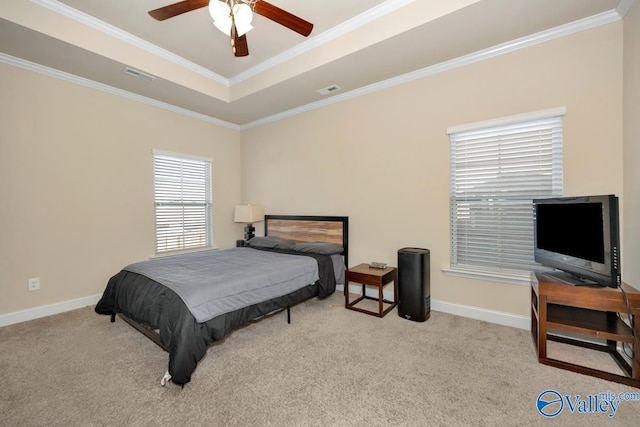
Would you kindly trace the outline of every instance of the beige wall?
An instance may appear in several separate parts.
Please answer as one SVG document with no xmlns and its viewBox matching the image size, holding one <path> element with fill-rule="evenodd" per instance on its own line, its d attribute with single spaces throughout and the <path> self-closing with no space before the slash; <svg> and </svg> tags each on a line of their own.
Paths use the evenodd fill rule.
<svg viewBox="0 0 640 427">
<path fill-rule="evenodd" d="M 231 247 L 242 231 L 232 222 L 233 206 L 241 201 L 241 156 L 239 132 L 95 90 L 17 68 L 0 64 L 0 257 L 0 314 L 98 294 L 103 291 L 109 277 L 126 264 L 145 259 L 154 254 L 154 226 L 152 152 L 154 148 L 209 157 L 213 158 L 214 200 L 214 241 L 220 247 Z M 27 280 L 32 277 L 41 278 L 41 291 L 27 291 Z"/>
<path fill-rule="evenodd" d="M 636 1 L 626 15 L 624 22 L 624 196 L 624 215 L 627 220 L 625 224 L 625 236 L 622 252 L 623 280 L 640 290 L 640 221 L 637 221 L 640 217 L 640 4 Z"/>
<path fill-rule="evenodd" d="M 565 105 L 565 194 L 615 193 L 623 196 L 624 218 L 637 218 L 640 210 L 639 131 L 636 118 L 640 114 L 638 69 L 640 13 L 635 3 L 624 24 L 624 101 L 626 121 L 623 146 L 623 24 L 615 23 L 296 116 L 282 121 L 239 132 L 13 67 L 0 65 L 0 310 L 0 314 L 102 293 L 108 278 L 124 265 L 153 255 L 152 148 L 209 156 L 214 159 L 215 244 L 227 248 L 241 235 L 241 227 L 231 221 L 234 204 L 241 202 L 264 203 L 268 213 L 350 215 L 351 265 L 373 260 L 395 264 L 397 249 L 412 245 L 431 249 L 433 299 L 528 316 L 528 287 L 444 276 L 440 269 L 449 263 L 448 177 L 449 157 L 446 127 Z M 623 223 L 623 278 L 631 283 L 640 280 L 640 267 L 632 262 L 640 256 L 640 225 Z M 41 277 L 42 290 L 27 292 L 27 278 Z M 606 176 L 593 173 L 607 169 Z"/>
<path fill-rule="evenodd" d="M 564 164 L 566 194 L 623 193 L 622 94 L 622 23 L 618 22 L 364 96 L 243 132 L 243 198 L 262 202 L 269 213 L 346 215 L 350 217 L 350 265 L 376 260 L 396 265 L 397 249 L 407 246 L 425 247 L 431 249 L 431 281 L 432 299 L 527 316 L 529 312 L 529 287 L 445 276 L 440 269 L 449 265 L 449 154 L 446 127 L 566 105 Z"/>
</svg>

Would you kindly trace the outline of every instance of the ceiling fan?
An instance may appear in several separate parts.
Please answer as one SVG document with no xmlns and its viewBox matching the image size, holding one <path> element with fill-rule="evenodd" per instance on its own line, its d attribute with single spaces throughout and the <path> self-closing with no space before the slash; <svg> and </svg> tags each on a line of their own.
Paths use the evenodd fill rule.
<svg viewBox="0 0 640 427">
<path fill-rule="evenodd" d="M 250 24 L 252 13 L 256 13 L 288 28 L 306 37 L 310 34 L 313 28 L 313 24 L 275 6 L 263 0 L 185 0 L 173 4 L 149 11 L 149 15 L 155 19 L 161 21 L 177 16 L 181 14 L 209 6 L 209 10 L 215 26 L 231 38 L 232 51 L 237 58 L 249 55 L 246 33 L 252 28 Z"/>
</svg>

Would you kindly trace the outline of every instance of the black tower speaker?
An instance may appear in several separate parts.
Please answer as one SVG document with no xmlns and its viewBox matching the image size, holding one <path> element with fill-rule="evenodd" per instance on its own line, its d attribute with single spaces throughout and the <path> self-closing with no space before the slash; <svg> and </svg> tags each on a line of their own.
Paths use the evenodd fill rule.
<svg viewBox="0 0 640 427">
<path fill-rule="evenodd" d="M 399 316 L 414 321 L 423 322 L 429 319 L 430 315 L 430 252 L 428 249 L 416 248 L 403 248 L 398 251 L 398 312 Z"/>
</svg>

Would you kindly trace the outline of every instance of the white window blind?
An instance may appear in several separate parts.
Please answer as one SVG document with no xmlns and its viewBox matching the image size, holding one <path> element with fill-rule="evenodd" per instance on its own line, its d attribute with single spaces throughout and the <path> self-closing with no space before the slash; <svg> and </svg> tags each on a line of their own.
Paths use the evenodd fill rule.
<svg viewBox="0 0 640 427">
<path fill-rule="evenodd" d="M 211 207 L 212 201 L 211 178 L 211 160 L 203 159 L 162 152 L 154 151 L 154 186 L 156 245 L 156 253 L 185 249 L 207 247 L 211 246 Z"/>
<path fill-rule="evenodd" d="M 562 114 L 554 116 L 523 120 L 510 120 L 485 127 L 471 126 L 464 130 L 450 132 L 451 180 L 450 201 L 451 251 L 451 268 L 455 269 L 502 273 L 529 270 L 536 265 L 533 254 L 533 210 L 532 199 L 561 195 L 563 178 L 562 159 Z"/>
</svg>

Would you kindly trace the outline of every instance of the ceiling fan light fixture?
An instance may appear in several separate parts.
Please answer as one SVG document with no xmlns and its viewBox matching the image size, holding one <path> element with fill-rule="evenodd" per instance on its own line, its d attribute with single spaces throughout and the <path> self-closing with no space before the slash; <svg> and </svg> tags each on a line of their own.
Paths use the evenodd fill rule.
<svg viewBox="0 0 640 427">
<path fill-rule="evenodd" d="M 215 27 L 228 37 L 234 39 L 237 50 L 234 56 L 239 57 L 249 56 L 249 52 L 245 33 L 253 29 L 251 23 L 254 12 L 301 35 L 307 37 L 313 29 L 313 24 L 263 0 L 183 0 L 176 3 L 155 9 L 148 12 L 151 17 L 158 21 L 162 21 L 179 15 L 206 7 L 209 11 Z"/>
<path fill-rule="evenodd" d="M 253 17 L 253 13 L 250 6 L 246 4 L 240 3 L 242 4 L 235 4 L 232 9 L 233 13 L 233 17 L 236 27 L 238 34 L 238 36 L 242 36 L 252 29 L 253 29 L 251 22 Z"/>
<path fill-rule="evenodd" d="M 240 37 L 244 35 L 253 28 L 250 24 L 240 24 L 236 22 L 236 27 L 238 34 L 239 38 Z"/>
<path fill-rule="evenodd" d="M 222 19 L 214 20 L 213 25 L 217 28 L 223 33 L 229 36 L 231 35 L 232 21 L 230 18 L 224 18 Z"/>
<path fill-rule="evenodd" d="M 208 6 L 209 12 L 211 16 L 214 21 L 227 18 L 230 19 L 231 9 L 229 5 L 223 1 L 214 0 L 210 1 Z"/>
<path fill-rule="evenodd" d="M 223 1 L 211 0 L 209 4 L 208 8 L 215 27 L 228 36 L 231 36 L 231 28 L 235 25 L 239 37 L 242 36 L 253 28 L 251 24 L 253 13 L 251 6 L 245 3 L 232 0 Z"/>
<path fill-rule="evenodd" d="M 213 0 L 209 2 L 208 10 L 213 20 L 213 25 L 222 32 L 228 36 L 230 36 L 231 32 L 231 28 L 233 23 L 231 14 L 231 10 L 230 6 L 226 3 L 222 1 L 213 1 Z"/>
</svg>

